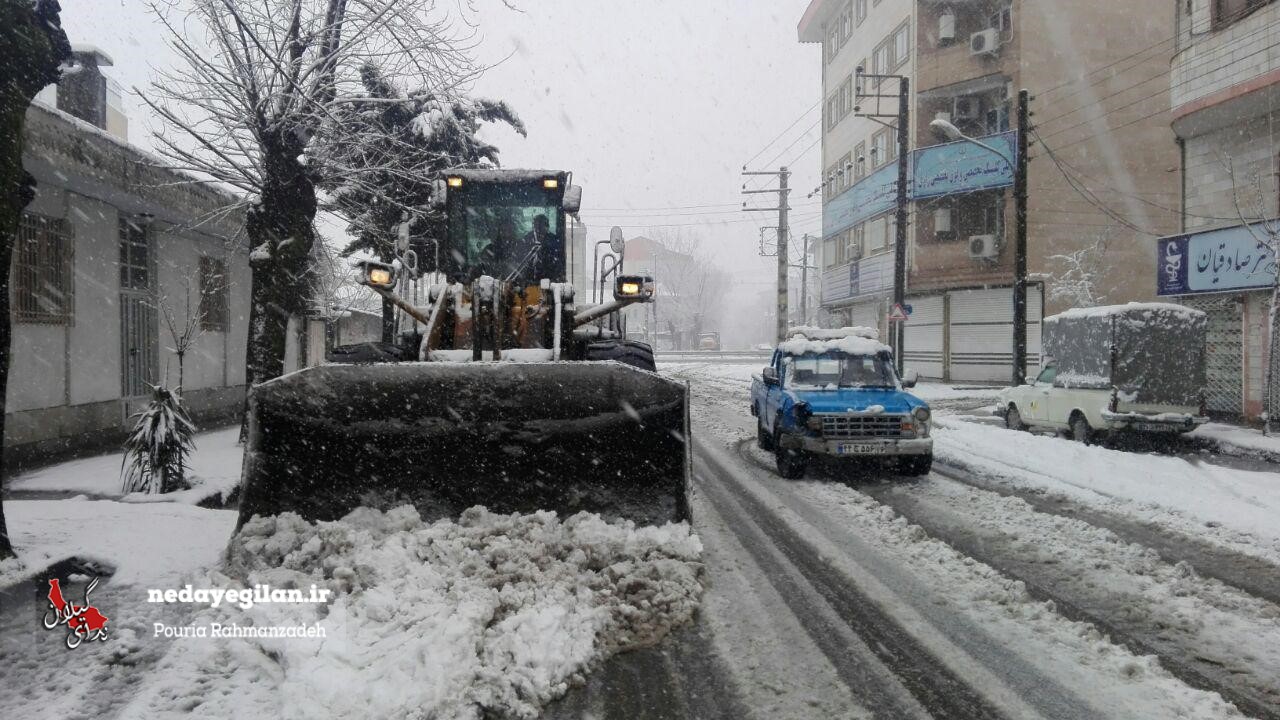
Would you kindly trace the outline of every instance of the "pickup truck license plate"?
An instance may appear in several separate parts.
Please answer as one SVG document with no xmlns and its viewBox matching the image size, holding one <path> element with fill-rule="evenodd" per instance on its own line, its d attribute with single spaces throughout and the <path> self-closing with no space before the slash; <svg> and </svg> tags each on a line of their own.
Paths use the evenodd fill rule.
<svg viewBox="0 0 1280 720">
<path fill-rule="evenodd" d="M 1136 429 L 1140 431 L 1155 432 L 1159 432 L 1168 431 L 1172 429 L 1170 425 L 1161 423 L 1143 423 L 1141 422 L 1136 424 Z"/>
<path fill-rule="evenodd" d="M 886 452 L 886 446 L 879 444 L 865 444 L 840 444 L 837 448 L 837 454 L 842 455 L 852 455 L 883 454 Z"/>
</svg>

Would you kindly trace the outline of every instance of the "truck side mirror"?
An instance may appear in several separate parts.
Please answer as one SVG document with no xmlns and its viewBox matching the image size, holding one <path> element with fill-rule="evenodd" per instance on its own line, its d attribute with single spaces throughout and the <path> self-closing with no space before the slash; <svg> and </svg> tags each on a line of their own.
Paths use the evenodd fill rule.
<svg viewBox="0 0 1280 720">
<path fill-rule="evenodd" d="M 762 378 L 766 386 L 775 386 L 779 385 L 779 377 L 776 367 L 769 366 L 762 369 Z"/>
<path fill-rule="evenodd" d="M 904 388 L 912 388 L 917 385 L 919 377 L 918 372 L 914 369 L 909 368 L 904 370 L 904 372 L 901 383 Z"/>
</svg>

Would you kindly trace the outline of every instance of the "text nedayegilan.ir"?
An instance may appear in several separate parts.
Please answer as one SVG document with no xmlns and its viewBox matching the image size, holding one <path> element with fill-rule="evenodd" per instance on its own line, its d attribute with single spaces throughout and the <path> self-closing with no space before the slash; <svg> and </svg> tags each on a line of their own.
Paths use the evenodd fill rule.
<svg viewBox="0 0 1280 720">
<path fill-rule="evenodd" d="M 268 585 L 255 585 L 251 588 L 195 588 L 189 584 L 180 589 L 148 589 L 148 603 L 172 603 L 205 604 L 212 608 L 218 608 L 224 601 L 229 604 L 236 604 L 242 609 L 249 609 L 256 604 L 279 603 L 327 603 L 332 590 L 311 585 L 309 591 L 295 588 L 272 588 Z"/>
</svg>

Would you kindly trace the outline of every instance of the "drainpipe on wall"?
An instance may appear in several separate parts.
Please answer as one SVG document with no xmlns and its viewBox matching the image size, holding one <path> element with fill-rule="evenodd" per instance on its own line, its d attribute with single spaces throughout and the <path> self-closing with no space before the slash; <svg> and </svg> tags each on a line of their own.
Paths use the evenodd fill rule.
<svg viewBox="0 0 1280 720">
<path fill-rule="evenodd" d="M 1187 230 L 1187 182 L 1186 159 L 1186 146 L 1185 139 L 1179 137 L 1175 140 L 1179 149 L 1180 196 L 1180 232 L 1185 234 Z"/>
</svg>

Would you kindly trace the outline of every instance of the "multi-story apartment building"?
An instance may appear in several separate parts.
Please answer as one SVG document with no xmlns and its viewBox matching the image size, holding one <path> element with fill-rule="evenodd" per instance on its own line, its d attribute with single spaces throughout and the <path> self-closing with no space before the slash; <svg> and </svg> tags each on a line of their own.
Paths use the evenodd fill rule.
<svg viewBox="0 0 1280 720">
<path fill-rule="evenodd" d="M 1028 187 L 1028 367 L 1038 364 L 1040 316 L 1076 305 L 1146 299 L 1154 297 L 1152 238 L 1178 230 L 1178 156 L 1161 87 L 1167 77 L 1174 17 L 1158 0 L 1056 2 L 1052 0 L 921 0 L 902 2 L 868 0 L 868 20 L 885 13 L 885 27 L 907 19 L 908 40 L 891 35 L 892 71 L 912 76 L 910 199 L 907 300 L 912 312 L 906 324 L 905 362 L 927 376 L 958 380 L 1006 380 L 1011 376 L 1013 357 L 1014 206 L 1012 191 L 1018 131 L 1014 103 L 1020 87 L 1034 95 Z M 858 126 L 873 134 L 882 127 L 860 117 L 835 121 L 827 117 L 823 159 L 829 194 L 824 205 L 823 308 L 840 309 L 840 280 L 857 278 L 860 293 L 871 283 L 886 298 L 892 285 L 892 252 L 875 261 L 881 225 L 866 223 L 846 240 L 843 219 L 892 210 L 894 174 L 838 177 L 843 152 L 857 159 Z M 825 42 L 823 82 L 827 113 L 844 109 L 839 93 L 845 72 L 860 64 L 877 73 L 883 38 L 844 33 L 846 12 L 856 20 L 861 3 L 813 0 L 800 25 L 800 40 Z M 953 140 L 931 127 L 934 120 L 943 119 L 969 139 Z M 843 312 L 829 321 L 865 323 L 865 315 Z M 863 252 L 856 266 L 840 255 L 841 247 Z M 892 215 L 882 225 L 891 236 Z"/>
<path fill-rule="evenodd" d="M 891 119 L 862 117 L 863 113 L 896 114 L 897 100 L 860 98 L 857 68 L 874 75 L 912 75 L 916 32 L 913 24 L 914 2 L 907 0 L 812 0 L 798 26 L 799 41 L 823 44 L 822 195 L 824 210 L 823 237 L 814 254 L 818 270 L 817 296 L 823 323 L 836 325 L 849 324 L 885 328 L 884 321 L 892 293 L 895 232 L 894 209 L 880 198 L 871 203 L 853 188 L 881 187 L 884 179 L 894 177 L 898 144 L 896 123 Z M 898 92 L 897 81 L 865 81 L 861 89 L 865 95 L 891 95 Z"/>
<path fill-rule="evenodd" d="M 1076 306 L 1153 298 L 1151 237 L 1177 231 L 1177 150 L 1168 126 L 1167 107 L 1158 90 L 1167 74 L 1174 17 L 1159 0 L 1073 0 L 978 0 L 962 3 L 922 0 L 918 1 L 916 130 L 923 146 L 948 140 L 929 128 L 937 117 L 1016 160 L 1016 93 L 1025 87 L 1033 98 L 1029 139 L 1027 261 L 1029 276 L 1027 338 L 1029 371 L 1038 363 L 1040 316 Z M 995 187 L 980 187 L 969 181 L 934 197 L 916 187 L 916 232 L 908 285 L 914 312 L 907 325 L 906 360 L 924 374 L 962 380 L 1006 380 L 1012 369 L 1015 204 L 1011 172 Z M 1001 157 L 1002 173 L 1012 169 Z"/>
<path fill-rule="evenodd" d="M 1210 410 L 1253 418 L 1264 410 L 1265 376 L 1271 333 L 1268 323 L 1270 297 L 1276 271 L 1276 256 L 1266 251 L 1268 226 L 1253 221 L 1280 217 L 1280 127 L 1280 4 L 1265 0 L 1177 0 L 1172 8 L 1178 23 L 1169 87 L 1173 130 L 1183 151 L 1182 202 L 1185 224 L 1183 235 L 1159 240 L 1155 274 L 1160 296 L 1175 297 L 1210 314 L 1207 403 Z"/>
</svg>

